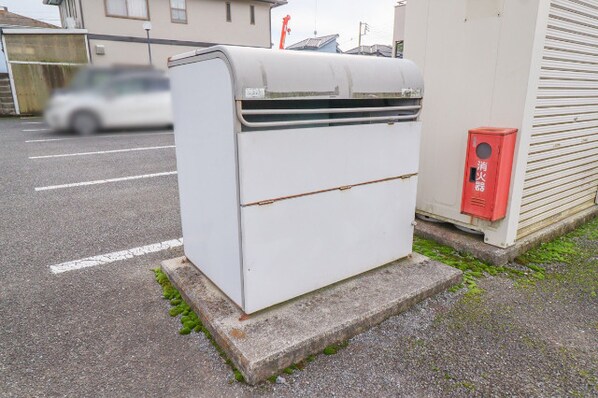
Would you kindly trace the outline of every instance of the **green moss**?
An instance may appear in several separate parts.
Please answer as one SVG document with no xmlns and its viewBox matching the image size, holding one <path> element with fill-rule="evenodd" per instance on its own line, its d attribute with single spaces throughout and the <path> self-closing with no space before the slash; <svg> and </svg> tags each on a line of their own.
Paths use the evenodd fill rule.
<svg viewBox="0 0 598 398">
<path fill-rule="evenodd" d="M 239 382 L 243 382 L 245 381 L 244 377 L 241 373 L 241 372 L 236 369 L 234 371 L 234 376 L 236 381 Z"/>
<path fill-rule="evenodd" d="M 573 231 L 563 236 L 550 241 L 530 250 L 516 259 L 518 263 L 525 265 L 532 269 L 534 265 L 542 264 L 561 263 L 570 264 L 573 260 L 577 260 L 581 256 L 585 257 L 592 254 L 592 249 L 585 249 L 578 244 L 579 237 L 592 241 L 598 240 L 598 218 L 595 218 Z"/>
<path fill-rule="evenodd" d="M 466 286 L 468 295 L 474 295 L 482 292 L 475 280 L 486 275 L 492 275 L 505 274 L 511 276 L 515 276 L 524 275 L 523 271 L 518 270 L 502 266 L 493 266 L 475 258 L 471 254 L 460 252 L 449 247 L 430 240 L 415 236 L 413 246 L 413 250 L 432 259 L 454 267 L 463 271 L 463 283 L 454 286 L 449 289 L 451 292 L 455 292 Z"/>
<path fill-rule="evenodd" d="M 198 316 L 182 298 L 177 289 L 173 286 L 165 273 L 160 268 L 152 269 L 154 273 L 156 281 L 162 286 L 162 290 L 163 298 L 169 300 L 171 307 L 168 313 L 173 317 L 181 315 L 180 320 L 182 326 L 178 333 L 182 335 L 187 335 L 194 331 L 197 333 L 202 332 L 215 348 L 219 354 L 231 368 L 233 372 L 234 378 L 237 382 L 243 382 L 244 378 L 240 371 L 237 369 L 221 347 L 217 344 L 210 332 L 203 326 Z"/>
<path fill-rule="evenodd" d="M 184 327 L 179 330 L 179 334 L 184 335 L 190 334 L 191 333 L 191 329 L 186 327 Z"/>
<path fill-rule="evenodd" d="M 597 297 L 598 285 L 598 260 L 595 256 L 597 251 L 596 242 L 598 238 L 598 217 L 590 221 L 573 231 L 563 236 L 541 245 L 518 257 L 515 261 L 529 268 L 532 272 L 531 279 L 517 281 L 519 286 L 526 287 L 540 281 L 547 280 L 542 286 L 546 288 L 564 285 L 574 286 L 577 290 L 586 294 L 593 298 Z M 566 266 L 548 273 L 546 272 L 545 265 L 561 264 Z"/>
<path fill-rule="evenodd" d="M 474 391 L 475 389 L 475 385 L 472 383 L 468 381 L 461 381 L 459 384 L 470 391 Z"/>
</svg>

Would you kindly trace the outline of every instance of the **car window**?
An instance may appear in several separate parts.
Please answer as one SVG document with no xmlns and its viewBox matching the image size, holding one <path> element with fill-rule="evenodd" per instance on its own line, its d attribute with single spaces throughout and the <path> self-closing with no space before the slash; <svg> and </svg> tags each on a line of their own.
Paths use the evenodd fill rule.
<svg viewBox="0 0 598 398">
<path fill-rule="evenodd" d="M 166 78 L 151 78 L 146 81 L 148 91 L 155 92 L 160 92 L 169 91 L 170 89 L 169 80 Z"/>
<path fill-rule="evenodd" d="M 146 87 L 144 79 L 133 78 L 131 79 L 120 79 L 116 81 L 111 84 L 111 92 L 118 96 L 136 94 L 142 93 L 146 91 Z"/>
<path fill-rule="evenodd" d="M 113 78 L 114 74 L 111 70 L 103 70 L 81 69 L 75 76 L 68 86 L 68 89 L 72 91 L 81 91 L 93 89 L 102 86 L 112 78 Z"/>
</svg>

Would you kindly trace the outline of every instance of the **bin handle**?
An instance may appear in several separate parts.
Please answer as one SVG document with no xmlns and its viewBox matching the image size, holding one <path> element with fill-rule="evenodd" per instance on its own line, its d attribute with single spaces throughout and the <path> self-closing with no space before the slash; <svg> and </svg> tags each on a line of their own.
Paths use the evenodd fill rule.
<svg viewBox="0 0 598 398">
<path fill-rule="evenodd" d="M 278 109 L 269 111 L 267 110 L 243 110 L 241 101 L 236 101 L 237 116 L 239 120 L 244 126 L 253 128 L 299 126 L 303 125 L 326 124 L 334 124 L 360 122 L 385 121 L 390 122 L 406 120 L 414 120 L 418 118 L 421 112 L 421 106 L 406 106 L 384 107 L 356 108 L 323 108 L 311 110 L 297 109 L 282 110 Z M 334 119 L 295 120 L 291 121 L 257 122 L 250 122 L 245 119 L 243 115 L 278 114 L 306 114 L 329 113 L 348 113 L 374 111 L 381 111 L 405 110 L 417 110 L 416 114 L 406 115 L 396 115 Z"/>
<path fill-rule="evenodd" d="M 241 111 L 242 115 L 268 115 L 291 114 L 309 114 L 332 113 L 347 113 L 370 112 L 392 111 L 411 110 L 421 110 L 421 105 L 414 105 L 412 106 L 400 106 L 378 107 L 367 107 L 345 108 L 327 108 L 305 109 L 245 109 Z"/>
</svg>

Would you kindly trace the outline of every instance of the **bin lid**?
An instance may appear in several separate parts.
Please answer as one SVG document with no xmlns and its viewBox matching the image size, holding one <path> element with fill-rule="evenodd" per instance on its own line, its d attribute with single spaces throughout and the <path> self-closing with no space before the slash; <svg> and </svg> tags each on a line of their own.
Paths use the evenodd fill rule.
<svg viewBox="0 0 598 398">
<path fill-rule="evenodd" d="M 272 49 L 218 45 L 181 54 L 169 58 L 169 69 L 179 65 L 219 58 L 227 63 L 231 71 L 236 100 L 286 100 L 309 99 L 367 99 L 390 98 L 423 98 L 423 78 L 415 63 L 405 59 L 298 51 L 288 51 Z"/>
</svg>

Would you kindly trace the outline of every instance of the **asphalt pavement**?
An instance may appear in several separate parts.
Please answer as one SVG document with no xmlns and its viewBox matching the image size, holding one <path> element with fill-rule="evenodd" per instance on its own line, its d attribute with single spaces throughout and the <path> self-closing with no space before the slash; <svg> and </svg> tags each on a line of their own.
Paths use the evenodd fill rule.
<svg viewBox="0 0 598 398">
<path fill-rule="evenodd" d="M 0 396 L 161 396 L 177 394 L 204 396 L 223 396 L 223 387 L 237 395 L 235 386 L 229 385 L 230 371 L 207 341 L 199 336 L 178 336 L 178 321 L 169 317 L 167 302 L 162 300 L 151 269 L 157 267 L 162 259 L 182 255 L 182 248 L 178 247 L 131 258 L 55 274 L 50 266 L 181 238 L 176 174 L 150 175 L 176 171 L 174 137 L 171 131 L 135 131 L 102 133 L 88 138 L 49 131 L 41 119 L 14 119 L 0 119 L 0 278 Z M 39 190 L 67 184 L 75 186 Z M 123 180 L 118 179 L 140 176 L 145 178 Z M 78 184 L 109 180 L 91 185 Z"/>
</svg>

